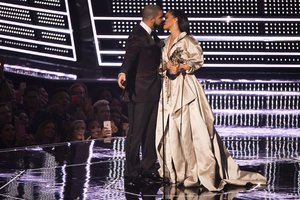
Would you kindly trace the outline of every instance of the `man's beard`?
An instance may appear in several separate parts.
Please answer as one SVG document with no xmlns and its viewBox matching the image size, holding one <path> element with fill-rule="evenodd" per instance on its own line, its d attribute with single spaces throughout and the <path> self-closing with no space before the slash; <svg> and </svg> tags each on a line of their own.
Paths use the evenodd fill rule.
<svg viewBox="0 0 300 200">
<path fill-rule="evenodd" d="M 154 23 L 153 29 L 156 30 L 162 30 L 163 28 L 163 24 L 165 23 L 160 23 L 159 25 L 155 24 Z"/>
</svg>

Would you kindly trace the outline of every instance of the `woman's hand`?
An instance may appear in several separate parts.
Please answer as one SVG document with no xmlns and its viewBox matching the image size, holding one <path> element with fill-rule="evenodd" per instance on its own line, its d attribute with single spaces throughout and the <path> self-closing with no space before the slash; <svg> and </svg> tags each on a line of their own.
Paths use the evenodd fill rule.
<svg viewBox="0 0 300 200">
<path fill-rule="evenodd" d="M 177 74 L 179 70 L 179 64 L 177 63 L 171 62 L 173 61 L 168 61 L 167 64 L 167 66 L 166 66 L 170 74 Z"/>
</svg>

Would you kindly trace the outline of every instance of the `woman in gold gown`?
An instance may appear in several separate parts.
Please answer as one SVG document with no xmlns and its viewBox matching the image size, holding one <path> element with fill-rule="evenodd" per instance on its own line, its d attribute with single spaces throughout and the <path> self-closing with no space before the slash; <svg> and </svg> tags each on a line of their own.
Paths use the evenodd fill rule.
<svg viewBox="0 0 300 200">
<path fill-rule="evenodd" d="M 214 117 L 212 111 L 202 87 L 194 74 L 203 64 L 203 52 L 197 40 L 190 35 L 188 20 L 185 14 L 178 10 L 169 10 L 165 16 L 164 30 L 170 30 L 170 35 L 166 38 L 162 52 L 162 63 L 160 67 L 160 71 L 163 77 L 163 87 L 161 92 L 157 122 L 156 135 L 156 146 L 158 158 L 160 165 L 159 174 L 168 178 L 172 184 L 180 184 L 186 187 L 203 186 L 210 191 L 219 191 L 223 189 L 226 184 L 230 184 L 243 186 L 248 183 L 257 184 L 266 184 L 266 178 L 258 173 L 242 171 L 230 155 L 219 136 L 214 126 Z"/>
</svg>

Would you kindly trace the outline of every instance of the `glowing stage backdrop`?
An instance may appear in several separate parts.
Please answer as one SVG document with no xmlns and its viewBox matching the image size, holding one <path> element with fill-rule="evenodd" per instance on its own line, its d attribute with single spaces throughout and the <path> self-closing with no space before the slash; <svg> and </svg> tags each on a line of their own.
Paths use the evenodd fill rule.
<svg viewBox="0 0 300 200">
<path fill-rule="evenodd" d="M 120 66 L 124 55 L 124 49 L 128 35 L 136 24 L 140 22 L 142 8 L 148 4 L 157 4 L 163 8 L 164 13 L 169 9 L 180 9 L 185 11 L 188 15 L 190 22 L 192 34 L 196 37 L 203 48 L 205 57 L 205 67 L 220 68 L 226 67 L 240 70 L 252 68 L 286 68 L 295 69 L 300 68 L 300 5 L 299 0 L 245 0 L 241 1 L 233 0 L 179 0 L 173 1 L 153 0 L 34 0 L 0 0 L 0 49 L 5 51 L 2 55 L 12 55 L 17 52 L 19 58 L 48 60 L 56 64 L 62 61 L 68 61 L 69 66 L 76 65 L 85 68 L 86 63 L 77 61 L 82 58 L 93 62 L 99 70 L 115 70 Z M 79 37 L 84 37 L 85 31 L 91 33 L 89 38 L 84 38 L 93 45 L 81 45 Z M 158 34 L 162 40 L 169 34 L 165 31 L 159 29 Z M 86 15 L 84 19 L 78 14 L 80 11 Z M 77 6 L 85 4 L 86 10 Z"/>
<path fill-rule="evenodd" d="M 138 1 L 110 0 L 105 1 L 89 0 L 90 12 L 93 25 L 94 34 L 97 52 L 99 65 L 104 66 L 119 66 L 123 58 L 125 41 L 132 28 L 141 20 L 140 15 L 140 10 L 148 3 L 161 5 L 164 11 L 171 9 L 180 9 L 185 11 L 188 15 L 190 22 L 192 34 L 197 38 L 204 50 L 205 58 L 205 66 L 210 67 L 294 67 L 300 67 L 300 18 L 300 4 L 298 0 L 245 0 L 241 1 L 231 0 L 200 0 L 153 1 Z M 159 31 L 161 38 L 165 38 L 168 33 Z"/>
</svg>

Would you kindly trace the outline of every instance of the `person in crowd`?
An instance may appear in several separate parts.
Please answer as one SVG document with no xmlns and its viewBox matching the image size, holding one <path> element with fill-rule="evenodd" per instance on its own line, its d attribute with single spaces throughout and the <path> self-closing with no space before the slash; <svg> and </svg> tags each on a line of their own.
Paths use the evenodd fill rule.
<svg viewBox="0 0 300 200">
<path fill-rule="evenodd" d="M 93 104 L 93 115 L 92 119 L 93 119 L 97 120 L 100 125 L 102 132 L 102 136 L 106 136 L 110 135 L 111 136 L 119 130 L 111 119 L 111 116 L 109 102 L 106 100 L 102 99 L 97 101 Z M 109 126 L 105 126 L 105 123 L 108 124 L 105 122 L 109 122 L 110 125 Z"/>
<path fill-rule="evenodd" d="M 68 136 L 67 135 L 68 128 L 69 128 L 72 121 L 72 118 L 69 112 L 70 100 L 70 95 L 68 89 L 63 87 L 64 88 L 58 88 L 50 95 L 50 99 L 49 104 L 47 108 L 47 113 L 49 114 L 56 120 L 57 124 L 57 132 L 59 133 L 61 142 L 65 142 L 66 141 Z"/>
<path fill-rule="evenodd" d="M 120 88 L 124 89 L 124 99 L 128 104 L 129 130 L 125 142 L 125 152 L 126 156 L 125 169 L 125 184 L 130 185 L 137 185 L 142 181 L 146 183 L 159 183 L 162 181 L 157 172 L 157 168 L 156 164 L 157 158 L 155 150 L 155 132 L 157 111 L 160 89 L 160 78 L 158 72 L 158 68 L 160 63 L 161 51 L 160 39 L 156 36 L 155 29 L 161 24 L 163 15 L 161 8 L 156 5 L 146 5 L 142 12 L 142 20 L 133 30 L 126 42 L 126 52 L 118 76 L 118 84 Z M 140 147 L 141 147 L 142 158 L 140 161 Z"/>
<path fill-rule="evenodd" d="M 99 88 L 97 93 L 96 94 L 96 99 L 94 100 L 98 101 L 96 100 L 101 100 L 103 99 L 109 101 L 107 102 L 111 102 L 113 98 L 114 95 L 112 90 L 110 88 L 106 87 L 103 87 Z"/>
<path fill-rule="evenodd" d="M 0 125 L 6 123 L 12 123 L 13 121 L 13 117 L 11 109 L 10 104 L 5 102 L 1 102 L 0 105 Z"/>
<path fill-rule="evenodd" d="M 25 146 L 32 145 L 36 144 L 36 141 L 33 135 L 30 131 L 29 117 L 28 116 L 26 112 L 22 110 L 19 110 L 15 113 L 14 118 L 14 125 L 16 133 L 16 146 Z"/>
<path fill-rule="evenodd" d="M 100 125 L 98 120 L 93 119 L 87 122 L 87 139 L 95 139 L 108 138 L 112 137 L 112 132 L 110 128 L 104 127 Z"/>
<path fill-rule="evenodd" d="M 128 121 L 122 121 L 122 112 L 121 114 L 120 110 L 116 109 L 112 109 L 111 112 L 111 119 L 116 126 L 118 130 L 115 134 L 114 132 L 114 136 L 126 136 L 128 131 L 129 125 Z"/>
<path fill-rule="evenodd" d="M 99 120 L 92 119 L 88 121 L 87 122 L 87 130 L 86 135 L 87 133 L 86 138 L 87 140 L 92 139 L 97 139 L 102 138 L 102 130 L 100 125 L 98 121 Z"/>
<path fill-rule="evenodd" d="M 39 122 L 36 122 L 36 129 L 34 132 L 35 139 L 37 144 L 51 144 L 56 143 L 60 141 L 58 132 L 57 131 L 57 122 L 53 119 L 50 116 L 49 118 L 45 118 Z"/>
<path fill-rule="evenodd" d="M 112 99 L 110 103 L 110 106 L 111 110 L 118 111 L 121 115 L 121 123 L 128 123 L 128 118 L 126 110 L 125 112 L 122 104 L 122 100 L 121 102 L 120 98 L 115 97 L 113 98 Z"/>
<path fill-rule="evenodd" d="M 69 136 L 69 141 L 83 141 L 85 140 L 86 124 L 84 120 L 74 120 L 71 124 Z"/>
<path fill-rule="evenodd" d="M 9 148 L 17 147 L 16 146 L 16 132 L 13 123 L 12 123 L 7 122 L 0 125 L 0 149 Z"/>
<path fill-rule="evenodd" d="M 92 101 L 88 93 L 88 89 L 85 83 L 81 82 L 74 82 L 69 88 L 70 93 L 71 97 L 70 114 L 72 115 L 73 119 L 76 119 L 87 120 L 91 112 L 92 108 Z"/>
<path fill-rule="evenodd" d="M 24 91 L 23 100 L 23 105 L 21 105 L 19 109 L 20 109 L 24 110 L 27 114 L 29 118 L 29 124 L 31 125 L 33 120 L 34 120 L 36 114 L 41 111 L 41 105 L 39 88 L 38 87 L 34 85 L 29 85 L 31 86 L 26 87 Z"/>
<path fill-rule="evenodd" d="M 223 189 L 226 184 L 245 185 L 249 183 L 256 184 L 266 184 L 266 179 L 262 175 L 252 172 L 241 171 L 222 142 L 214 126 L 214 117 L 211 109 L 201 85 L 194 74 L 203 64 L 203 51 L 197 40 L 190 34 L 188 18 L 181 10 L 169 10 L 166 14 L 163 28 L 169 31 L 170 35 L 166 38 L 162 53 L 162 63 L 160 67 L 163 77 L 163 87 L 160 100 L 156 131 L 156 145 L 160 167 L 160 175 L 169 178 L 172 184 L 182 185 L 186 187 L 196 187 L 201 185 L 210 191 L 219 191 Z"/>
</svg>

